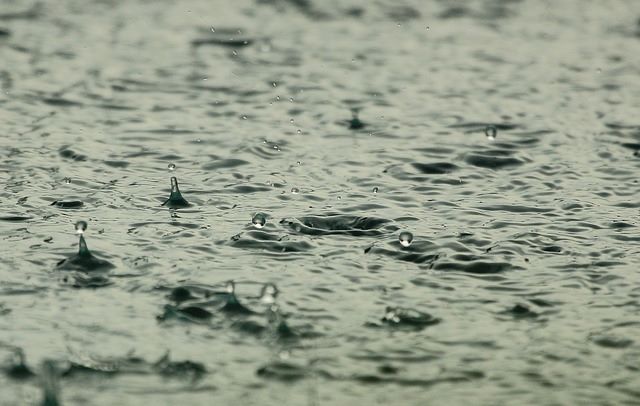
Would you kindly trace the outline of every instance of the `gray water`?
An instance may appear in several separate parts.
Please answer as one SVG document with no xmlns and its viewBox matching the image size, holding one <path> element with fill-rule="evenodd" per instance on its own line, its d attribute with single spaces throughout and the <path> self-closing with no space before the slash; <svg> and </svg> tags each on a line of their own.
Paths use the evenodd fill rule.
<svg viewBox="0 0 640 406">
<path fill-rule="evenodd" d="M 1 0 L 0 7 L 0 253 L 0 405 L 205 405 L 230 403 L 244 405 L 389 405 L 640 404 L 639 156 L 640 152 L 640 5 L 634 1 L 314 1 L 308 0 L 168 1 Z M 173 175 L 190 207 L 164 207 Z M 92 254 L 79 255 L 75 222 L 88 222 L 84 237 Z M 259 229 L 250 220 L 262 212 L 267 224 Z M 398 236 L 412 232 L 413 242 L 404 248 Z M 278 293 L 259 296 L 265 284 Z"/>
</svg>

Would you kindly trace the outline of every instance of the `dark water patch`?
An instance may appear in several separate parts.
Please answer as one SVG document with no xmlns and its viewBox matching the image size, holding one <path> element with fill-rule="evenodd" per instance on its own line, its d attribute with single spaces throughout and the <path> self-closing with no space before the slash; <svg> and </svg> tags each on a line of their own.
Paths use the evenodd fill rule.
<svg viewBox="0 0 640 406">
<path fill-rule="evenodd" d="M 75 209 L 82 208 L 85 204 L 81 201 L 73 200 L 57 200 L 53 202 L 52 201 L 51 206 L 54 206 L 63 209 Z"/>
<path fill-rule="evenodd" d="M 2 216 L 0 217 L 0 221 L 11 222 L 24 222 L 32 219 L 32 217 L 26 216 L 12 215 L 14 216 Z"/>
<path fill-rule="evenodd" d="M 11 31 L 5 28 L 0 27 L 0 37 L 9 37 L 11 35 Z"/>
<path fill-rule="evenodd" d="M 220 159 L 222 160 L 217 160 L 208 164 L 204 164 L 201 169 L 208 170 L 213 170 L 229 168 L 233 168 L 244 165 L 249 164 L 249 162 L 244 160 L 238 159 Z"/>
<path fill-rule="evenodd" d="M 218 46 L 231 48 L 235 49 L 250 46 L 254 41 L 248 38 L 225 38 L 222 37 L 218 38 L 203 38 L 195 39 L 191 41 L 191 45 L 195 47 L 206 46 Z"/>
<path fill-rule="evenodd" d="M 73 107 L 82 106 L 82 103 L 74 101 L 67 99 L 56 97 L 46 97 L 48 98 L 43 98 L 42 101 L 46 104 L 57 107 Z"/>
<path fill-rule="evenodd" d="M 634 341 L 631 339 L 621 337 L 617 337 L 608 335 L 594 335 L 589 338 L 592 342 L 601 347 L 615 349 L 624 349 L 629 347 L 633 345 Z"/>
<path fill-rule="evenodd" d="M 390 222 L 390 220 L 372 217 L 360 217 L 348 215 L 332 214 L 328 214 L 324 216 L 308 216 L 295 219 L 283 219 L 279 223 L 290 228 L 295 232 L 300 234 L 317 236 L 326 235 L 340 235 L 363 236 L 379 236 L 388 231 L 385 226 Z"/>
<path fill-rule="evenodd" d="M 427 164 L 419 163 L 413 163 L 412 166 L 417 169 L 424 174 L 446 174 L 454 171 L 459 168 L 454 164 L 445 162 L 440 162 L 438 163 L 431 163 Z"/>
<path fill-rule="evenodd" d="M 478 167 L 497 170 L 515 167 L 525 164 L 523 161 L 516 158 L 510 157 L 496 156 L 495 154 L 481 153 L 470 153 L 465 156 L 465 162 L 471 165 Z"/>
<path fill-rule="evenodd" d="M 497 274 L 514 270 L 523 269 L 519 267 L 506 262 L 491 262 L 480 260 L 460 262 L 453 262 L 439 261 L 435 262 L 433 269 L 443 271 L 456 271 L 474 274 L 478 274 L 482 275 L 487 274 Z"/>
<path fill-rule="evenodd" d="M 505 310 L 502 314 L 508 315 L 518 319 L 523 318 L 537 318 L 538 314 L 530 309 L 528 305 L 522 304 L 517 304 L 509 309 Z"/>
<path fill-rule="evenodd" d="M 548 213 L 553 211 L 553 209 L 533 207 L 530 207 L 522 205 L 493 205 L 489 206 L 476 207 L 480 210 L 495 211 L 503 211 L 517 213 Z"/>
<path fill-rule="evenodd" d="M 58 151 L 59 155 L 63 158 L 81 162 L 87 160 L 86 156 L 82 154 L 79 154 L 70 149 L 66 146 L 62 146 Z"/>
</svg>

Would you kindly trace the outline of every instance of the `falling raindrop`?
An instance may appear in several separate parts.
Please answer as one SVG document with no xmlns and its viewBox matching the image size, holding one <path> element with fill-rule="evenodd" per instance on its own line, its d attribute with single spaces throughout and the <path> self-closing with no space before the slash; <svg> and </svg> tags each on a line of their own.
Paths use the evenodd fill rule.
<svg viewBox="0 0 640 406">
<path fill-rule="evenodd" d="M 71 178 L 67 177 L 66 177 L 63 179 L 66 184 L 70 184 L 71 182 Z"/>
<path fill-rule="evenodd" d="M 82 234 L 86 231 L 87 227 L 88 227 L 87 222 L 83 221 L 79 221 L 75 223 L 75 227 L 76 233 L 81 234 Z"/>
<path fill-rule="evenodd" d="M 216 31 L 214 27 L 213 26 L 209 29 L 211 29 L 211 32 L 215 33 Z"/>
<path fill-rule="evenodd" d="M 259 229 L 260 229 L 264 227 L 266 223 L 267 218 L 265 214 L 263 213 L 257 213 L 253 216 L 252 220 L 253 226 Z"/>
<path fill-rule="evenodd" d="M 410 246 L 413 240 L 413 234 L 407 231 L 404 231 L 399 234 L 399 241 L 402 246 L 406 248 Z"/>
<path fill-rule="evenodd" d="M 492 126 L 487 126 L 484 131 L 487 138 L 488 139 L 492 141 L 496 139 L 497 133 L 497 129 L 495 126 L 491 125 Z"/>
<path fill-rule="evenodd" d="M 374 187 L 372 191 L 373 191 L 374 194 L 378 193 L 379 189 L 378 187 Z"/>
<path fill-rule="evenodd" d="M 295 187 L 294 186 L 291 190 L 292 195 L 293 194 L 297 194 L 299 193 L 299 189 Z"/>
<path fill-rule="evenodd" d="M 176 165 L 172 163 L 171 162 L 168 166 L 168 170 L 171 171 L 175 171 L 176 167 Z"/>
</svg>

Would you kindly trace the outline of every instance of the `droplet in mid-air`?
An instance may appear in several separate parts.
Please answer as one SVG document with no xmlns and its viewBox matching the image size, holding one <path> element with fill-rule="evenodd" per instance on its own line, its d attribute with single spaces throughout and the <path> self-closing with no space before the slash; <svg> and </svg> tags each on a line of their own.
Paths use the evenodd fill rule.
<svg viewBox="0 0 640 406">
<path fill-rule="evenodd" d="M 88 228 L 87 222 L 83 221 L 79 221 L 75 223 L 75 227 L 76 233 L 81 234 L 83 234 L 85 230 L 86 232 L 87 226 Z"/>
<path fill-rule="evenodd" d="M 255 227 L 259 229 L 263 228 L 264 227 L 266 223 L 267 217 L 264 213 L 256 213 L 252 218 L 252 222 L 254 226 Z"/>
<path fill-rule="evenodd" d="M 372 190 L 373 193 L 376 194 L 378 193 L 379 189 L 378 187 L 374 187 Z"/>
<path fill-rule="evenodd" d="M 171 208 L 182 208 L 190 206 L 190 205 L 182 196 L 178 186 L 178 182 L 176 177 L 171 177 L 171 192 L 170 197 L 162 204 Z"/>
<path fill-rule="evenodd" d="M 492 141 L 496 139 L 497 133 L 497 129 L 495 126 L 491 125 L 492 126 L 487 126 L 484 131 L 487 138 L 488 139 Z"/>
<path fill-rule="evenodd" d="M 67 177 L 66 177 L 62 180 L 64 180 L 65 184 L 70 184 L 71 182 L 71 178 Z"/>
<path fill-rule="evenodd" d="M 299 193 L 299 189 L 295 187 L 291 189 L 291 193 L 293 194 L 297 194 Z"/>
<path fill-rule="evenodd" d="M 175 171 L 176 167 L 177 166 L 173 163 L 170 163 L 168 166 L 168 170 L 171 171 Z"/>
<path fill-rule="evenodd" d="M 228 281 L 225 288 L 227 295 L 226 303 L 224 305 L 220 310 L 229 314 L 253 314 L 253 311 L 252 311 L 240 303 L 235 294 L 235 285 L 234 281 Z"/>
<path fill-rule="evenodd" d="M 407 231 L 404 231 L 399 234 L 399 241 L 402 246 L 406 248 L 410 246 L 413 240 L 413 234 Z"/>
</svg>

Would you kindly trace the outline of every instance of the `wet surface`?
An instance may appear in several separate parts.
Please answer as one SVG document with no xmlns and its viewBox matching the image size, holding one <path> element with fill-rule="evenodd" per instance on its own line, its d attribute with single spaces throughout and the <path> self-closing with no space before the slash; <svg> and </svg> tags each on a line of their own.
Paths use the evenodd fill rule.
<svg viewBox="0 0 640 406">
<path fill-rule="evenodd" d="M 0 6 L 0 201 L 4 209 L 0 217 L 0 404 L 205 404 L 231 402 L 246 404 L 409 404 L 635 404 L 640 403 L 640 298 L 639 257 L 640 81 L 640 11 L 633 2 L 460 1 L 355 2 L 284 0 L 154 2 L 5 0 Z M 81 238 L 73 230 L 77 220 L 89 223 Z"/>
</svg>

